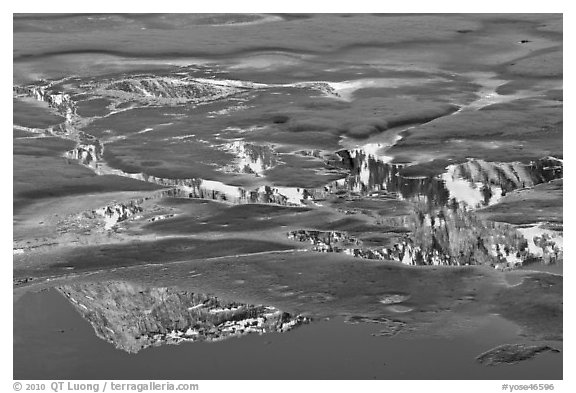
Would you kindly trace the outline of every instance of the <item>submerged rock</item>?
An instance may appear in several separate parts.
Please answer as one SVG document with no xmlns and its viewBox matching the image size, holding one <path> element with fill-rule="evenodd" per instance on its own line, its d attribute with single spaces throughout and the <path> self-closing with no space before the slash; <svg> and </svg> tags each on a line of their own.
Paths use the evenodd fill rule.
<svg viewBox="0 0 576 393">
<path fill-rule="evenodd" d="M 547 345 L 537 345 L 515 344 L 505 344 L 492 349 L 483 353 L 476 358 L 479 363 L 489 366 L 493 366 L 503 364 L 514 364 L 522 361 L 531 359 L 541 352 L 560 352 L 560 350 Z"/>
<path fill-rule="evenodd" d="M 397 294 L 386 294 L 381 297 L 380 302 L 380 303 L 385 304 L 396 304 L 401 303 L 409 299 L 411 295 Z"/>
<path fill-rule="evenodd" d="M 344 321 L 349 324 L 368 323 L 375 323 L 380 324 L 382 329 L 377 333 L 371 334 L 374 336 L 384 336 L 388 337 L 397 335 L 397 334 L 406 329 L 406 323 L 402 321 L 388 318 L 384 317 L 371 318 L 360 316 L 350 316 Z"/>
</svg>

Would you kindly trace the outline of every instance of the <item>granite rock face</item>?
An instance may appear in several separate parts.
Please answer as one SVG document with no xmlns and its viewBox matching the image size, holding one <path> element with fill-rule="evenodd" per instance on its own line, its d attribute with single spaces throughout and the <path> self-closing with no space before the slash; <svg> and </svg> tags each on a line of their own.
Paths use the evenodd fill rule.
<svg viewBox="0 0 576 393">
<path fill-rule="evenodd" d="M 111 343 L 117 348 L 131 353 L 135 353 L 147 347 L 186 342 L 205 341 L 216 341 L 253 333 L 285 332 L 304 323 L 308 323 L 309 319 L 299 315 L 294 316 L 270 306 L 254 305 L 223 301 L 213 296 L 185 291 L 175 288 L 150 288 L 124 282 L 110 282 L 74 284 L 58 287 L 58 291 L 69 300 L 74 307 L 93 327 L 98 337 Z"/>
</svg>

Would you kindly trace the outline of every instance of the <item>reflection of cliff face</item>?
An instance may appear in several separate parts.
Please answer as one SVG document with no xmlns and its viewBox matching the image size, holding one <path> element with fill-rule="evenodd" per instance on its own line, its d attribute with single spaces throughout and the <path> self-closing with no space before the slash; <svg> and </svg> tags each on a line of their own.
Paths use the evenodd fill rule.
<svg viewBox="0 0 576 393">
<path fill-rule="evenodd" d="M 546 263 L 553 263 L 562 258 L 562 237 L 554 237 L 549 234 L 533 236 L 535 240 L 527 240 L 517 228 L 511 225 L 481 220 L 473 212 L 460 209 L 442 208 L 432 212 L 425 208 L 408 216 L 396 217 L 385 224 L 410 228 L 410 233 L 392 247 L 372 247 L 364 246 L 361 241 L 343 232 L 307 230 L 292 231 L 288 233 L 288 238 L 302 242 L 310 242 L 312 251 L 345 253 L 359 258 L 395 261 L 410 265 L 487 265 L 497 267 L 513 267 L 527 261 L 540 260 Z"/>
<path fill-rule="evenodd" d="M 188 341 L 216 341 L 252 333 L 285 332 L 309 320 L 301 316 L 292 316 L 273 307 L 222 301 L 213 296 L 183 291 L 176 288 L 149 288 L 124 282 L 104 282 L 75 284 L 59 287 L 58 291 L 68 299 L 82 316 L 92 324 L 97 336 L 113 344 L 118 348 L 133 353 L 145 348 L 165 344 L 177 344 Z"/>
<path fill-rule="evenodd" d="M 414 264 L 426 263 L 426 254 L 449 255 L 449 264 L 461 265 L 476 264 L 485 264 L 495 266 L 501 264 L 508 266 L 513 266 L 531 257 L 525 239 L 513 226 L 481 220 L 473 213 L 457 209 L 443 208 L 434 213 L 417 212 L 412 221 L 413 235 L 411 255 L 413 253 Z"/>
<path fill-rule="evenodd" d="M 258 203 L 275 204 L 287 206 L 302 206 L 302 200 L 310 198 L 304 189 L 281 187 L 262 186 L 252 190 L 225 184 L 221 182 L 202 179 L 201 178 L 177 179 L 162 178 L 141 173 L 128 173 L 109 167 L 102 158 L 104 148 L 102 144 L 97 141 L 92 144 L 79 144 L 73 149 L 64 154 L 66 158 L 78 160 L 81 164 L 89 167 L 100 175 L 117 175 L 172 188 L 163 195 L 167 197 L 208 199 L 228 202 L 236 204 Z M 246 162 L 244 173 L 255 173 L 259 167 L 260 173 L 276 163 L 273 150 L 266 146 L 248 145 L 241 145 L 247 148 L 243 150 L 244 154 L 240 162 Z M 234 167 L 239 170 L 243 168 L 239 165 Z"/>
<path fill-rule="evenodd" d="M 302 200 L 310 198 L 304 189 L 281 187 L 262 186 L 252 190 L 225 184 L 221 182 L 202 179 L 201 178 L 179 179 L 162 178 L 141 173 L 127 173 L 120 170 L 108 167 L 102 159 L 103 145 L 98 144 L 79 144 L 72 150 L 65 154 L 66 158 L 79 160 L 80 163 L 91 168 L 100 175 L 117 175 L 172 188 L 164 193 L 165 197 L 208 199 L 222 201 L 237 204 L 258 203 L 275 204 L 287 206 L 302 206 Z"/>
<path fill-rule="evenodd" d="M 65 154 L 66 158 L 78 160 L 82 164 L 89 167 L 100 175 L 118 175 L 177 189 L 167 192 L 165 196 L 219 200 L 237 204 L 248 203 L 268 203 L 292 206 L 302 206 L 302 200 L 309 198 L 305 190 L 296 188 L 264 186 L 251 190 L 225 184 L 220 182 L 201 179 L 172 179 L 150 176 L 144 173 L 127 173 L 108 166 L 103 158 L 104 144 L 89 135 L 75 129 L 71 121 L 78 118 L 75 103 L 68 95 L 51 91 L 49 86 L 14 87 L 15 93 L 27 95 L 46 102 L 68 118 L 63 130 L 64 134 L 74 134 L 81 142 L 72 150 Z M 251 88 L 260 88 L 260 85 L 247 82 L 205 79 L 183 79 L 155 77 L 144 77 L 115 81 L 100 87 L 110 93 L 115 91 L 153 99 L 186 99 L 210 100 L 220 98 Z M 227 146 L 238 158 L 236 167 L 240 172 L 260 174 L 276 164 L 275 152 L 270 147 L 238 142 Z"/>
<path fill-rule="evenodd" d="M 324 193 L 336 194 L 343 191 L 366 195 L 378 192 L 391 193 L 402 199 L 414 202 L 416 212 L 399 223 L 397 217 L 385 224 L 410 228 L 410 234 L 401 242 L 390 248 L 358 247 L 344 247 L 330 240 L 330 236 L 319 237 L 312 233 L 305 236 L 290 236 L 297 240 L 313 242 L 315 251 L 342 252 L 361 258 L 371 259 L 392 260 L 412 265 L 452 265 L 485 264 L 504 267 L 513 266 L 534 260 L 552 263 L 562 259 L 562 236 L 553 232 L 533 235 L 533 228 L 519 230 L 514 226 L 481 220 L 473 213 L 473 209 L 494 204 L 509 191 L 550 181 L 563 176 L 563 161 L 552 157 L 540 159 L 530 164 L 488 162 L 480 160 L 471 160 L 465 163 L 449 166 L 444 174 L 438 177 L 408 178 L 401 176 L 402 166 L 387 163 L 360 150 L 338 152 L 342 165 L 352 171 L 349 177 L 332 182 L 325 188 Z"/>
<path fill-rule="evenodd" d="M 210 101 L 224 98 L 243 91 L 243 87 L 239 86 L 222 85 L 213 83 L 209 80 L 192 79 L 172 77 L 144 76 L 137 76 L 120 80 L 116 80 L 103 84 L 98 88 L 98 92 L 104 95 L 118 96 L 122 98 L 142 100 L 158 100 L 167 103 L 171 101 L 178 102 L 199 102 Z"/>
<path fill-rule="evenodd" d="M 441 180 L 433 177 L 423 178 L 405 178 L 399 175 L 403 165 L 389 164 L 380 160 L 375 156 L 367 154 L 361 150 L 343 151 L 338 152 L 342 160 L 341 164 L 352 172 L 348 177 L 334 181 L 326 187 L 326 192 L 333 193 L 344 191 L 358 193 L 366 195 L 376 192 L 392 193 L 402 199 L 416 201 L 427 201 L 434 205 L 446 205 L 449 201 L 449 194 Z"/>
<path fill-rule="evenodd" d="M 530 187 L 563 177 L 563 164 L 561 160 L 551 157 L 538 160 L 528 165 L 520 163 L 494 163 L 475 159 L 461 164 L 449 166 L 442 178 L 450 194 L 450 198 L 464 203 L 473 208 L 487 206 L 494 204 L 503 196 L 510 191 L 521 188 Z"/>
<path fill-rule="evenodd" d="M 114 174 L 164 185 L 182 187 L 180 194 L 195 198 L 205 198 L 229 201 L 233 203 L 276 203 L 284 205 L 302 205 L 302 201 L 312 197 L 321 199 L 328 193 L 343 191 L 365 194 L 377 191 L 392 193 L 403 199 L 413 201 L 426 201 L 433 206 L 445 206 L 455 202 L 463 207 L 476 208 L 494 204 L 507 192 L 522 187 L 527 187 L 556 178 L 562 177 L 562 161 L 552 158 L 539 160 L 531 165 L 516 163 L 491 163 L 480 160 L 472 160 L 466 163 L 450 166 L 442 177 L 406 178 L 399 175 L 403 166 L 389 164 L 361 149 L 338 152 L 342 160 L 340 164 L 352 172 L 349 176 L 331 183 L 320 189 L 303 190 L 291 188 L 265 187 L 255 190 L 246 190 L 216 182 L 197 179 L 162 179 L 144 174 L 130 174 L 108 167 L 102 159 L 103 145 L 95 140 L 87 141 L 79 134 L 81 142 L 75 149 L 67 153 L 67 157 L 77 159 L 83 164 L 95 170 L 99 174 Z M 109 81 L 93 87 L 105 94 L 128 94 L 123 98 L 138 97 L 147 99 L 178 100 L 208 100 L 217 99 L 249 89 L 264 88 L 268 86 L 249 82 L 181 77 L 136 76 L 132 78 Z M 250 173 L 259 176 L 278 163 L 274 151 L 269 146 L 261 146 L 240 141 L 234 141 L 223 147 L 236 156 L 235 162 L 224 170 L 240 173 Z M 16 93 L 26 94 L 47 102 L 61 113 L 66 115 L 69 124 L 76 111 L 75 104 L 67 94 L 50 91 L 50 85 L 15 88 Z M 203 186 L 196 186 L 200 181 Z M 185 183 L 192 183 L 191 188 Z"/>
<path fill-rule="evenodd" d="M 304 189 L 298 189 L 263 186 L 253 190 L 246 189 L 235 186 L 231 186 L 218 182 L 199 179 L 189 179 L 174 181 L 170 179 L 161 179 L 167 181 L 157 182 L 154 183 L 178 188 L 166 191 L 164 195 L 168 197 L 206 199 L 228 202 L 235 204 L 248 204 L 252 203 L 275 204 L 285 206 L 302 206 L 302 200 L 307 199 Z"/>
<path fill-rule="evenodd" d="M 488 162 L 481 160 L 471 160 L 465 163 L 449 166 L 444 174 L 439 177 L 407 178 L 400 175 L 403 165 L 389 164 L 360 150 L 339 152 L 343 165 L 351 170 L 351 175 L 344 179 L 338 180 L 328 185 L 326 190 L 333 193 L 342 190 L 366 194 L 379 191 L 384 191 L 396 194 L 403 199 L 417 202 L 424 201 L 434 206 L 445 206 L 457 203 L 460 207 L 477 208 L 492 205 L 508 192 L 518 188 L 529 187 L 563 177 L 563 161 L 551 157 L 538 160 L 531 164 Z"/>
<path fill-rule="evenodd" d="M 476 159 L 460 164 L 447 166 L 445 174 L 437 177 L 409 178 L 401 176 L 403 165 L 388 164 L 386 160 L 361 149 L 336 152 L 341 160 L 327 161 L 326 167 L 344 168 L 350 171 L 350 175 L 320 188 L 310 189 L 264 186 L 254 189 L 248 189 L 203 179 L 172 179 L 150 176 L 144 173 L 128 173 L 109 167 L 102 158 L 104 145 L 90 136 L 76 131 L 80 143 L 65 156 L 78 160 L 99 174 L 109 174 L 132 178 L 172 188 L 161 195 L 169 197 L 211 199 L 237 204 L 250 203 L 268 203 L 291 206 L 301 206 L 309 199 L 323 199 L 330 195 L 345 193 L 368 195 L 378 192 L 389 193 L 401 199 L 427 206 L 408 226 L 413 231 L 409 238 L 390 249 L 379 249 L 342 246 L 329 240 L 312 240 L 318 251 L 346 252 L 363 258 L 396 260 L 409 264 L 516 264 L 531 258 L 552 262 L 562 258 L 562 238 L 553 233 L 533 236 L 530 228 L 524 231 L 528 244 L 519 240 L 517 232 L 509 228 L 502 232 L 492 224 L 478 220 L 465 211 L 495 204 L 510 190 L 537 185 L 563 176 L 563 161 L 551 157 L 538 160 L 531 164 L 488 162 Z M 109 81 L 93 87 L 107 91 L 104 95 L 119 93 L 125 99 L 143 98 L 159 100 L 213 100 L 248 89 L 266 88 L 267 85 L 227 80 L 136 76 L 132 78 Z M 224 170 L 260 175 L 277 163 L 274 150 L 270 147 L 233 140 L 222 147 L 237 157 L 234 163 Z M 75 112 L 75 105 L 68 95 L 50 91 L 48 87 L 15 88 L 17 93 L 27 94 L 47 102 L 70 119 Z M 110 228 L 140 211 L 139 205 L 115 204 L 97 211 L 105 220 L 105 227 Z M 311 88 L 309 84 L 304 85 L 295 87 Z"/>
</svg>

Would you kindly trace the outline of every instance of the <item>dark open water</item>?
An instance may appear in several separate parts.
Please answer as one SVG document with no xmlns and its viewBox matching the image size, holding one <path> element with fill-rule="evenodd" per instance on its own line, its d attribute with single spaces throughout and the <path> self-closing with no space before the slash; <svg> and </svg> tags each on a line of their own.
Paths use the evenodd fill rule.
<svg viewBox="0 0 576 393">
<path fill-rule="evenodd" d="M 79 315 L 63 296 L 54 290 L 35 293 L 27 293 L 14 303 L 14 379 L 186 379 L 191 380 L 214 379 L 507 379 L 562 379 L 562 354 L 545 353 L 520 364 L 488 367 L 477 364 L 474 357 L 500 344 L 518 342 L 515 325 L 495 316 L 486 318 L 486 323 L 473 333 L 446 338 L 392 338 L 370 335 L 379 331 L 380 325 L 372 323 L 347 324 L 340 318 L 313 323 L 284 334 L 251 335 L 213 343 L 199 342 L 148 348 L 134 355 L 116 349 L 110 344 L 96 337 L 90 324 Z"/>
</svg>

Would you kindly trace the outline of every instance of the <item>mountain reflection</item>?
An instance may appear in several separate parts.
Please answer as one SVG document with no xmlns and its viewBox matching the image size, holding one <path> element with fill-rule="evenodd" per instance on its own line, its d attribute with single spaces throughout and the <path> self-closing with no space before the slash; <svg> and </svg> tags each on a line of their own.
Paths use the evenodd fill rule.
<svg viewBox="0 0 576 393">
<path fill-rule="evenodd" d="M 310 243 L 312 251 L 342 253 L 365 259 L 394 261 L 409 265 L 486 265 L 501 268 L 517 266 L 529 261 L 540 260 L 547 264 L 554 263 L 563 258 L 563 247 L 562 238 L 551 231 L 544 231 L 537 228 L 528 228 L 524 230 L 530 232 L 530 236 L 509 224 L 488 221 L 480 218 L 472 211 L 455 208 L 443 207 L 431 211 L 426 204 L 415 205 L 416 211 L 409 215 L 388 218 L 382 222 L 387 226 L 399 228 L 405 227 L 410 229 L 410 235 L 404 235 L 393 245 L 384 247 L 367 245 L 361 240 L 344 232 L 300 229 L 288 232 L 288 238 L 296 241 Z"/>
<path fill-rule="evenodd" d="M 470 160 L 465 163 L 448 166 L 445 173 L 440 176 L 416 177 L 405 177 L 400 174 L 404 165 L 387 163 L 372 155 L 366 154 L 363 150 L 339 151 L 341 163 L 351 171 L 350 176 L 335 181 L 326 186 L 325 191 L 331 194 L 344 191 L 358 193 L 363 195 L 378 192 L 392 193 L 401 199 L 416 202 L 424 202 L 434 206 L 455 206 L 474 209 L 488 206 L 497 203 L 499 199 L 512 190 L 532 186 L 563 177 L 563 161 L 552 157 L 540 159 L 529 164 L 513 163 L 488 162 L 481 160 Z"/>
<path fill-rule="evenodd" d="M 114 344 L 116 348 L 129 352 L 135 353 L 147 347 L 165 344 L 178 344 L 183 342 L 214 341 L 256 333 L 285 332 L 310 320 L 299 315 L 295 316 L 269 306 L 246 304 L 221 300 L 214 296 L 168 287 L 147 287 L 126 282 L 111 281 L 94 283 L 77 283 L 56 288 L 92 326 L 98 337 Z"/>
<path fill-rule="evenodd" d="M 310 190 L 309 194 L 317 200 L 326 198 L 331 195 L 368 196 L 389 195 L 412 203 L 414 211 L 409 215 L 384 218 L 381 222 L 391 228 L 408 228 L 409 232 L 391 246 L 383 247 L 365 245 L 361 240 L 347 234 L 333 231 L 301 230 L 288 232 L 288 237 L 297 241 L 311 243 L 314 251 L 343 253 L 366 259 L 389 260 L 411 265 L 465 265 L 480 264 L 498 267 L 510 267 L 520 265 L 528 261 L 540 260 L 546 263 L 554 263 L 563 258 L 562 236 L 551 231 L 544 231 L 538 227 L 531 227 L 520 231 L 513 225 L 482 220 L 473 210 L 495 204 L 510 191 L 530 187 L 563 177 L 563 161 L 552 157 L 540 159 L 529 164 L 490 162 L 472 159 L 464 163 L 448 166 L 442 175 L 414 178 L 402 176 L 403 165 L 391 164 L 361 150 L 339 151 L 340 164 L 351 172 L 348 177 L 334 181 L 322 189 Z"/>
</svg>

